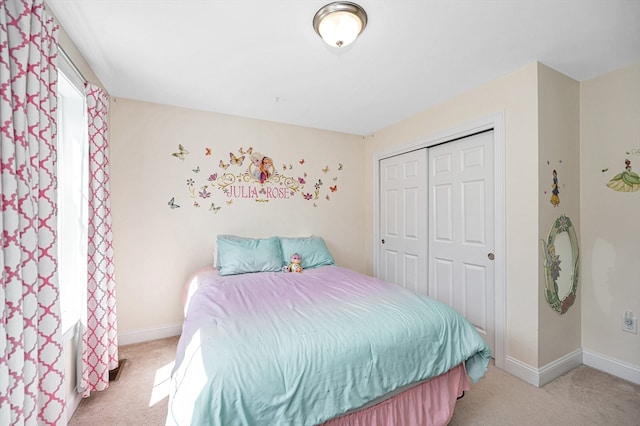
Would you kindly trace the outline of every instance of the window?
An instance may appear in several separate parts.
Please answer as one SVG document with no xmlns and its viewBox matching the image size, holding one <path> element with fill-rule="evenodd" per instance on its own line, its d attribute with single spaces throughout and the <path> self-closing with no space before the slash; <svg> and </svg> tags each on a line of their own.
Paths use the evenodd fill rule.
<svg viewBox="0 0 640 426">
<path fill-rule="evenodd" d="M 85 315 L 87 271 L 88 219 L 88 137 L 85 99 L 82 80 L 72 72 L 65 72 L 65 62 L 63 58 L 60 62 L 60 69 L 58 82 L 57 129 L 58 134 L 57 151 L 58 203 L 58 265 L 62 323 L 62 331 L 64 335 L 81 320 L 86 321 Z"/>
</svg>

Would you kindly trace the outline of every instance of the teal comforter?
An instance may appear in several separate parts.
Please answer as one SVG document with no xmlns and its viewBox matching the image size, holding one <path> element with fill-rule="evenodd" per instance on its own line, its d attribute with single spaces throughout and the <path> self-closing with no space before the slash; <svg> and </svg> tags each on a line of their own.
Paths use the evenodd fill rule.
<svg viewBox="0 0 640 426">
<path fill-rule="evenodd" d="M 195 282 L 178 346 L 168 410 L 167 424 L 190 425 L 310 425 L 317 424 L 362 406 L 374 399 L 403 386 L 439 375 L 464 361 L 467 373 L 474 382 L 485 374 L 492 352 L 472 325 L 450 307 L 392 284 L 337 266 L 325 266 L 300 273 L 271 272 L 219 277 L 214 270 L 201 274 Z"/>
</svg>

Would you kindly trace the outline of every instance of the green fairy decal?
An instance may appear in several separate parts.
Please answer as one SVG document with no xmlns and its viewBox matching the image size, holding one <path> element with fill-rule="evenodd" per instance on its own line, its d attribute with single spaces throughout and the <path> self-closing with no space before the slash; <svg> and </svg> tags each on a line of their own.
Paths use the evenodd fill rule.
<svg viewBox="0 0 640 426">
<path fill-rule="evenodd" d="M 640 190 L 640 177 L 637 173 L 633 172 L 631 167 L 631 163 L 629 159 L 625 159 L 625 170 L 612 178 L 607 184 L 608 187 L 616 191 L 621 192 L 634 192 Z"/>
</svg>

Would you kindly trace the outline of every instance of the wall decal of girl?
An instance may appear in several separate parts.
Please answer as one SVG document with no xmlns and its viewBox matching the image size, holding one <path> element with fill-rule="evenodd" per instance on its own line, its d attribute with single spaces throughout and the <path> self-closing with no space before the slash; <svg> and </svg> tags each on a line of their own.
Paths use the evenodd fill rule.
<svg viewBox="0 0 640 426">
<path fill-rule="evenodd" d="M 555 207 L 556 207 L 560 204 L 559 194 L 558 181 L 557 172 L 554 168 L 553 173 L 552 194 L 550 200 L 551 204 Z"/>
<path fill-rule="evenodd" d="M 271 177 L 273 173 L 274 169 L 273 160 L 269 157 L 263 157 L 261 166 L 260 167 L 261 172 L 260 179 L 260 183 L 263 183 Z"/>
<path fill-rule="evenodd" d="M 621 192 L 634 192 L 640 190 L 640 177 L 637 173 L 633 172 L 631 167 L 631 163 L 629 159 L 625 159 L 625 167 L 624 171 L 618 174 L 611 179 L 607 184 L 608 187 L 616 191 Z"/>
<path fill-rule="evenodd" d="M 261 175 L 261 168 L 263 156 L 258 152 L 253 152 L 250 157 L 251 161 L 250 170 L 250 172 L 254 179 L 260 181 Z"/>
<path fill-rule="evenodd" d="M 270 157 L 264 156 L 258 152 L 253 152 L 250 157 L 251 161 L 250 172 L 254 179 L 258 181 L 263 184 L 273 175 L 274 171 L 274 166 L 273 161 Z"/>
</svg>

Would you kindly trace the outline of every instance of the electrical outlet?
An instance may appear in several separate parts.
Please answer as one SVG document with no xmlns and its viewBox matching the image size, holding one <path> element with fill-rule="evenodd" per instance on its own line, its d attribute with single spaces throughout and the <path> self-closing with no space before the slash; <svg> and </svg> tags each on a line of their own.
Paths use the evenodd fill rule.
<svg viewBox="0 0 640 426">
<path fill-rule="evenodd" d="M 633 316 L 633 312 L 627 310 L 622 318 L 622 331 L 634 334 L 638 334 L 638 329 L 637 318 Z"/>
</svg>

